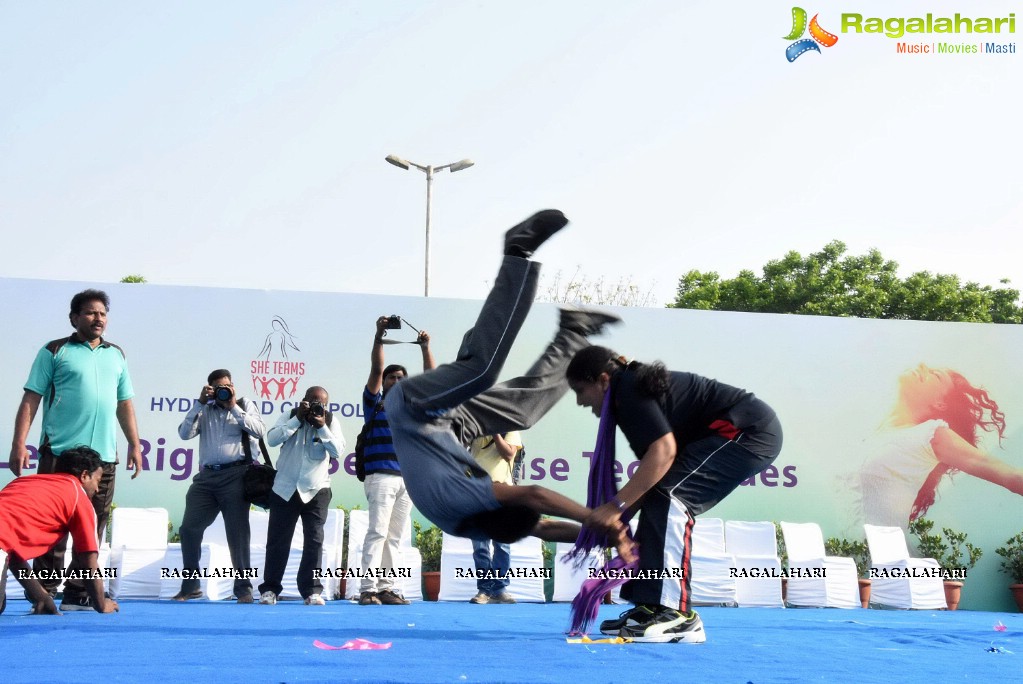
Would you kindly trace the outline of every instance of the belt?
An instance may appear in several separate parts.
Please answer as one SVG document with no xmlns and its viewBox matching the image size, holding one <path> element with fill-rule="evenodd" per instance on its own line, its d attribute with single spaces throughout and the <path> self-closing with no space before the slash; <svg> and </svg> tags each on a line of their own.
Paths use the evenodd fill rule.
<svg viewBox="0 0 1023 684">
<path fill-rule="evenodd" d="M 208 464 L 203 466 L 204 469 L 215 471 L 218 471 L 238 466 L 250 464 L 249 458 L 236 461 L 220 464 Z"/>
</svg>

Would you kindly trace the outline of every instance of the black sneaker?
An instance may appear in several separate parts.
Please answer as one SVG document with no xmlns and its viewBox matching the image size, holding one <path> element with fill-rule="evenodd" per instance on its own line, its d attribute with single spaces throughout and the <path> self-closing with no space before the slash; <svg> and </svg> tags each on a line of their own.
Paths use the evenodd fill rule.
<svg viewBox="0 0 1023 684">
<path fill-rule="evenodd" d="M 69 596 L 65 595 L 60 604 L 59 608 L 62 612 L 77 611 L 94 611 L 94 606 L 88 595 L 74 596 Z"/>
<path fill-rule="evenodd" d="M 607 325 L 614 325 L 621 322 L 620 316 L 610 312 L 580 307 L 562 306 L 560 310 L 560 316 L 559 327 L 576 332 L 584 336 L 596 335 L 602 333 Z"/>
<path fill-rule="evenodd" d="M 642 606 L 629 616 L 619 635 L 634 642 L 645 643 L 702 643 L 707 641 L 702 621 L 696 612 L 692 611 L 687 615 L 676 610 L 660 606 L 653 608 Z"/>
<path fill-rule="evenodd" d="M 641 606 L 636 606 L 621 613 L 619 617 L 615 619 L 602 621 L 600 625 L 600 633 L 611 636 L 618 636 L 620 632 L 625 626 L 634 613 L 644 608 Z"/>
</svg>

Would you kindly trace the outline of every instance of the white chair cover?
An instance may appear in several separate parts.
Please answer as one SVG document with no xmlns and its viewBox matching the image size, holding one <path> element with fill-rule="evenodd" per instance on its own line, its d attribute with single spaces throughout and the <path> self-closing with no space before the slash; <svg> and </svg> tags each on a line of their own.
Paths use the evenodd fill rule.
<svg viewBox="0 0 1023 684">
<path fill-rule="evenodd" d="M 114 575 L 110 580 L 110 594 L 116 598 L 158 598 L 161 590 L 161 569 L 165 567 L 164 558 L 166 553 L 169 518 L 167 510 L 162 508 L 139 508 L 117 507 L 112 510 L 112 527 L 110 551 L 110 560 Z"/>
<path fill-rule="evenodd" d="M 354 569 L 361 569 L 363 545 L 364 539 L 368 529 L 368 511 L 360 510 L 351 510 L 349 514 L 349 524 L 347 544 L 347 551 L 348 567 Z M 361 579 L 357 578 L 348 578 L 346 582 L 345 599 L 356 598 L 359 596 Z"/>
<path fill-rule="evenodd" d="M 788 555 L 790 575 L 788 580 L 787 603 L 792 606 L 813 607 L 853 608 L 860 607 L 857 572 L 854 560 L 850 558 L 826 556 L 823 535 L 817 523 L 796 523 L 782 522 L 781 526 Z"/>
<path fill-rule="evenodd" d="M 234 590 L 234 579 L 229 571 L 233 568 L 222 514 L 218 514 L 213 524 L 205 530 L 203 537 L 203 546 L 208 548 L 208 556 L 204 548 L 202 553 L 206 561 L 200 560 L 200 569 L 208 568 L 210 572 L 218 572 L 227 576 L 203 578 L 201 586 L 207 598 L 214 601 L 232 598 Z M 253 565 L 251 545 L 253 539 L 258 539 L 261 529 L 263 542 L 265 545 L 265 526 L 260 517 L 256 516 L 256 535 L 250 535 L 250 561 Z M 254 578 L 253 591 L 262 579 Z M 253 512 L 250 510 L 250 532 L 252 528 Z M 258 564 L 262 565 L 262 557 Z"/>
<path fill-rule="evenodd" d="M 871 557 L 871 603 L 894 608 L 935 610 L 947 608 L 942 579 L 934 573 L 925 573 L 921 576 L 910 577 L 914 570 L 921 569 L 936 571 L 940 567 L 935 559 L 910 557 L 904 533 L 900 527 L 877 526 L 866 524 L 864 528 Z"/>
<path fill-rule="evenodd" d="M 552 599 L 555 602 L 571 602 L 576 597 L 583 582 L 587 579 L 590 569 L 600 568 L 603 564 L 603 559 L 599 550 L 594 549 L 583 559 L 578 568 L 575 560 L 563 560 L 564 556 L 574 547 L 574 543 L 558 542 L 555 547 L 554 568 L 554 583 Z"/>
<path fill-rule="evenodd" d="M 400 555 L 399 567 L 409 575 L 401 578 L 395 583 L 401 594 L 410 601 L 423 601 L 422 586 L 422 561 L 420 551 L 412 545 L 412 527 L 410 519 L 399 545 Z"/>
<path fill-rule="evenodd" d="M 724 524 L 720 518 L 703 518 L 697 517 L 693 528 L 691 544 L 691 603 L 695 605 L 720 605 L 735 606 L 737 602 L 736 580 L 730 572 L 735 563 L 734 557 L 726 551 L 725 543 Z"/>
<path fill-rule="evenodd" d="M 182 569 L 183 563 L 180 543 L 169 543 L 167 547 L 163 562 L 168 571 L 179 573 Z M 159 599 L 170 599 L 180 591 L 182 579 L 179 574 L 177 577 L 166 577 L 161 580 Z M 209 567 L 210 544 L 203 543 L 200 548 L 200 555 L 199 568 Z M 205 594 L 207 587 L 207 579 L 200 579 L 200 588 Z"/>
<path fill-rule="evenodd" d="M 471 540 L 443 533 L 439 601 L 467 601 L 477 593 L 476 579 L 473 574 L 475 570 Z M 545 602 L 542 573 L 544 568 L 541 540 L 535 537 L 527 537 L 511 545 L 510 572 L 521 573 L 528 576 L 512 576 L 507 592 L 518 602 Z"/>
<path fill-rule="evenodd" d="M 776 528 L 771 521 L 728 521 L 725 525 L 725 543 L 727 551 L 735 557 L 737 602 L 740 607 L 784 607 L 781 588 L 781 562 L 777 552 Z"/>
</svg>

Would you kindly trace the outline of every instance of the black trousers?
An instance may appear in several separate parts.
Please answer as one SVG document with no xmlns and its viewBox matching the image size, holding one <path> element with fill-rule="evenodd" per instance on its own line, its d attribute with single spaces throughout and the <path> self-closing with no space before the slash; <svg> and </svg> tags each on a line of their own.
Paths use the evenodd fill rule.
<svg viewBox="0 0 1023 684">
<path fill-rule="evenodd" d="M 639 545 L 639 566 L 642 576 L 625 583 L 621 595 L 634 604 L 660 605 L 687 611 L 690 607 L 692 532 L 696 516 L 709 510 L 728 495 L 745 480 L 763 470 L 774 461 L 781 448 L 781 427 L 777 423 L 768 430 L 758 433 L 755 440 L 750 440 L 750 449 L 743 445 L 743 435 L 735 442 L 716 435 L 688 444 L 676 458 L 671 468 L 641 501 L 636 539 Z"/>
<path fill-rule="evenodd" d="M 194 478 L 186 494 L 185 509 L 180 527 L 183 570 L 198 570 L 201 557 L 201 547 L 205 530 L 213 524 L 219 513 L 223 516 L 225 532 L 233 568 L 238 571 L 250 570 L 250 547 L 249 504 L 244 497 L 244 476 L 248 466 L 243 465 L 219 470 L 202 469 Z M 234 581 L 234 596 L 240 597 L 252 594 L 252 584 L 250 578 L 239 575 Z M 200 589 L 201 583 L 198 577 L 189 577 L 182 580 L 181 592 L 188 593 Z"/>
<path fill-rule="evenodd" d="M 292 540 L 297 522 L 301 517 L 303 528 L 303 540 L 302 555 L 297 576 L 297 585 L 302 598 L 322 593 L 323 588 L 319 578 L 314 576 L 314 569 L 321 567 L 324 527 L 332 494 L 330 488 L 323 488 L 307 503 L 302 501 L 297 491 L 286 501 L 275 493 L 271 492 L 270 509 L 264 568 L 264 580 L 258 587 L 258 592 L 273 591 L 277 596 L 283 591 L 282 582 L 290 552 Z"/>
</svg>

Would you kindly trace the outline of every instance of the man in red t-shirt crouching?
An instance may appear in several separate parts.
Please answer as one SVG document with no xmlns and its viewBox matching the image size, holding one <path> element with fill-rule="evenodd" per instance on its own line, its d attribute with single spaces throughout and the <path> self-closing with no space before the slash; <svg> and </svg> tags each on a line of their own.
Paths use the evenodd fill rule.
<svg viewBox="0 0 1023 684">
<path fill-rule="evenodd" d="M 98 453 L 91 448 L 80 446 L 63 452 L 57 460 L 54 473 L 17 478 L 0 491 L 0 614 L 6 606 L 5 586 L 8 567 L 12 568 L 33 605 L 32 614 L 60 614 L 53 599 L 34 575 L 28 561 L 45 553 L 69 532 L 73 540 L 73 551 L 88 593 L 97 612 L 110 613 L 118 610 L 118 604 L 104 595 L 102 574 L 98 566 L 98 542 L 96 532 L 96 514 L 90 501 L 98 489 L 103 473 L 103 464 Z"/>
</svg>

